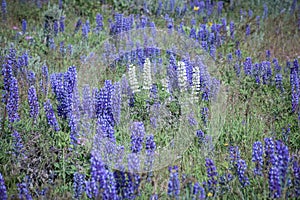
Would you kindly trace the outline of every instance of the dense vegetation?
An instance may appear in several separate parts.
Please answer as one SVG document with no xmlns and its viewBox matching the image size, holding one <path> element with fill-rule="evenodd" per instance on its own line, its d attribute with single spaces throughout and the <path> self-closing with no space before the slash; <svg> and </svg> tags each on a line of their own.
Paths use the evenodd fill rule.
<svg viewBox="0 0 300 200">
<path fill-rule="evenodd" d="M 1 11 L 0 44 L 1 88 L 0 120 L 0 199 L 274 199 L 296 199 L 300 197 L 300 159 L 299 155 L 300 139 L 300 72 L 299 68 L 300 36 L 300 5 L 297 0 L 243 1 L 150 0 L 105 1 L 86 0 L 2 0 Z"/>
</svg>

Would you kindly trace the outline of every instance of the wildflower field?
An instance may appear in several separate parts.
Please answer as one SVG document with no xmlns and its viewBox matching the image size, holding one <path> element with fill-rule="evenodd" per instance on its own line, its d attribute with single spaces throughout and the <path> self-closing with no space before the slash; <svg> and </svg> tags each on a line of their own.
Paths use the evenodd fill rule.
<svg viewBox="0 0 300 200">
<path fill-rule="evenodd" d="M 105 200 L 136 199 L 300 199 L 300 71 L 299 67 L 300 49 L 300 2 L 296 0 L 226 0 L 222 1 L 206 0 L 7 0 L 1 0 L 0 45 L 0 91 L 0 200 L 13 199 L 101 199 Z"/>
</svg>

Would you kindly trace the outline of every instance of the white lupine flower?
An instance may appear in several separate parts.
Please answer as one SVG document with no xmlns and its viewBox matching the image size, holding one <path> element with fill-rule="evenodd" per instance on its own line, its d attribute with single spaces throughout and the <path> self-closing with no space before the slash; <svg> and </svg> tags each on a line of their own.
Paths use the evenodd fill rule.
<svg viewBox="0 0 300 200">
<path fill-rule="evenodd" d="M 151 70 L 151 63 L 149 58 L 146 58 L 144 65 L 144 71 L 143 75 L 144 81 L 143 89 L 148 90 L 150 90 L 152 85 Z"/>
<path fill-rule="evenodd" d="M 197 97 L 199 94 L 201 89 L 200 78 L 200 70 L 198 66 L 194 66 L 196 67 L 193 67 L 192 85 L 192 94 L 195 99 L 197 99 Z"/>
<path fill-rule="evenodd" d="M 186 68 L 184 62 L 180 61 L 178 61 L 178 82 L 180 90 L 182 91 L 186 90 L 188 86 L 187 82 L 187 78 L 186 74 L 187 74 Z"/>
<path fill-rule="evenodd" d="M 128 73 L 129 77 L 129 81 L 131 89 L 132 89 L 133 93 L 136 93 L 140 91 L 139 88 L 138 82 L 136 76 L 136 70 L 134 65 L 130 64 L 129 67 Z"/>
</svg>

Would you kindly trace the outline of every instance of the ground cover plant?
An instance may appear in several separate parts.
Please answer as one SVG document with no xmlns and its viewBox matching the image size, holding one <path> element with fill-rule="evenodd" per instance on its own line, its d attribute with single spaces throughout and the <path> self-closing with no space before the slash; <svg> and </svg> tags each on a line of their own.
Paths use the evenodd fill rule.
<svg viewBox="0 0 300 200">
<path fill-rule="evenodd" d="M 41 0 L 32 1 L 18 0 L 1 0 L 0 55 L 1 76 L 0 131 L 0 199 L 298 199 L 300 195 L 300 160 L 299 156 L 300 138 L 300 72 L 299 68 L 300 36 L 300 3 L 296 0 L 272 1 L 237 1 L 151 0 L 103 1 Z"/>
</svg>

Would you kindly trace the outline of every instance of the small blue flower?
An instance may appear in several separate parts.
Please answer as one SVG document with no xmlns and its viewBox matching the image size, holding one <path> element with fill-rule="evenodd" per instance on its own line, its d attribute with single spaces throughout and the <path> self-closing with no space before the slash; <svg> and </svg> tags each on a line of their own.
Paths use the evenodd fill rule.
<svg viewBox="0 0 300 200">
<path fill-rule="evenodd" d="M 174 167 L 169 167 L 169 171 L 170 175 L 168 185 L 168 194 L 171 198 L 172 197 L 176 199 L 179 199 L 180 191 L 180 183 L 178 171 L 178 166 L 172 166 Z"/>
</svg>

